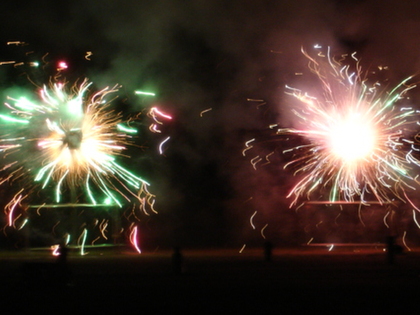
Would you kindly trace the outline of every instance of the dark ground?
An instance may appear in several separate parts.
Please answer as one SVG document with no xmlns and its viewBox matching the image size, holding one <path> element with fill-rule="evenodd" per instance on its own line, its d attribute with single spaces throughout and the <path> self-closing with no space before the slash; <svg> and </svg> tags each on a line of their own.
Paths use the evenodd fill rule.
<svg viewBox="0 0 420 315">
<path fill-rule="evenodd" d="M 275 249 L 271 261 L 266 261 L 262 249 L 246 249 L 241 253 L 237 250 L 183 250 L 183 271 L 180 275 L 173 272 L 170 251 L 136 254 L 124 248 L 91 249 L 89 255 L 81 256 L 74 250 L 69 253 L 68 264 L 72 273 L 71 285 L 62 285 L 55 271 L 55 261 L 48 251 L 2 252 L 0 256 L 2 298 L 0 309 L 11 314 L 120 314 L 129 312 L 133 314 L 355 314 L 400 314 L 417 309 L 420 290 L 420 253 L 417 249 L 397 255 L 391 265 L 382 247 L 364 247 L 358 246 L 336 247 L 331 251 L 321 246 L 292 249 Z"/>
</svg>

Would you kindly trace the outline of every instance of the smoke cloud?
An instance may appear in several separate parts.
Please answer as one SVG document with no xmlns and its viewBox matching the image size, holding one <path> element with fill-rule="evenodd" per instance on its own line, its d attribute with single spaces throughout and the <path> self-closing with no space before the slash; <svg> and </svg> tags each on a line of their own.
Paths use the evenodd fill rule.
<svg viewBox="0 0 420 315">
<path fill-rule="evenodd" d="M 419 11 L 418 1 L 343 0 L 255 1 L 240 0 L 226 1 L 182 0 L 132 1 L 55 1 L 39 0 L 23 7 L 11 2 L 2 5 L 0 16 L 0 37 L 4 44 L 9 41 L 25 41 L 35 51 L 41 54 L 48 52 L 51 60 L 61 58 L 69 60 L 71 71 L 90 78 L 98 87 L 121 83 L 131 112 L 144 109 L 146 105 L 159 105 L 175 118 L 166 128 L 171 137 L 163 156 L 153 153 L 132 158 L 140 173 L 144 167 L 157 197 L 157 208 L 160 213 L 152 225 L 157 244 L 193 246 L 239 246 L 245 242 L 259 242 L 264 239 L 260 232 L 280 243 L 301 243 L 296 214 L 285 197 L 294 179 L 282 166 L 285 158 L 281 153 L 282 144 L 264 143 L 242 155 L 246 141 L 265 130 L 270 123 L 289 124 L 290 120 L 289 110 L 293 103 L 284 92 L 285 84 L 292 85 L 297 81 L 296 73 L 307 73 L 307 61 L 299 50 L 315 45 L 330 46 L 337 54 L 357 52 L 365 67 L 388 66 L 388 81 L 395 82 L 419 71 L 420 20 L 415 13 Z M 249 161 L 253 154 L 263 156 L 273 151 L 272 163 L 255 170 Z M 132 91 L 137 89 L 150 90 L 158 95 L 152 100 L 137 98 Z M 145 144 L 153 151 L 157 141 L 151 136 Z M 0 50 L 3 61 L 10 53 L 10 46 Z M 0 69 L 2 81 L 7 83 L 6 70 Z M 85 57 L 88 52 L 92 53 L 88 61 Z"/>
</svg>

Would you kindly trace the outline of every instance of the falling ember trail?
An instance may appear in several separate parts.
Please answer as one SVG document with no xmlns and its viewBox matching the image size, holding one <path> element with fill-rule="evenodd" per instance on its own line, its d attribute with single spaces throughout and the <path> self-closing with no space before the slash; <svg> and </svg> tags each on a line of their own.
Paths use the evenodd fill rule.
<svg viewBox="0 0 420 315">
<path fill-rule="evenodd" d="M 163 154 L 163 146 L 168 140 L 169 142 L 170 137 L 169 136 L 161 142 L 159 146 L 159 153 L 162 154 Z"/>
<path fill-rule="evenodd" d="M 138 243 L 138 228 L 137 226 L 133 226 L 130 235 L 130 239 L 131 243 L 135 249 L 138 253 L 141 253 L 141 250 Z"/>
</svg>

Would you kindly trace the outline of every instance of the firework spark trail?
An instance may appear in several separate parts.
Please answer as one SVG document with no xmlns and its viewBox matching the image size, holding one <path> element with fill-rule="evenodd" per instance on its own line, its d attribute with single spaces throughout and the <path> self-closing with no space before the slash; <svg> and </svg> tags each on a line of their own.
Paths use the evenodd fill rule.
<svg viewBox="0 0 420 315">
<path fill-rule="evenodd" d="M 12 130 L 11 134 L 17 133 L 19 136 L 8 135 L 0 140 L 0 152 L 8 154 L 6 159 L 13 159 L 1 169 L 5 175 L 1 178 L 0 182 L 14 182 L 20 179 L 32 178 L 31 187 L 25 187 L 15 195 L 6 208 L 10 226 L 12 221 L 14 207 L 26 197 L 23 191 L 37 191 L 33 187 L 49 190 L 53 188 L 55 192 L 54 203 L 70 202 L 74 203 L 81 202 L 74 196 L 67 198 L 82 189 L 88 203 L 93 205 L 114 204 L 122 207 L 123 203 L 121 198 L 127 202 L 131 202 L 133 198 L 137 200 L 139 205 L 145 213 L 148 205 L 152 207 L 154 196 L 148 190 L 149 183 L 117 162 L 118 157 L 127 157 L 124 152 L 133 142 L 132 134 L 136 132 L 130 125 L 130 121 L 123 123 L 122 114 L 110 109 L 112 99 L 108 101 L 108 97 L 118 91 L 118 86 L 105 88 L 89 96 L 87 95 L 92 84 L 86 79 L 80 84 L 68 88 L 67 83 L 55 83 L 48 87 L 44 86 L 39 92 L 40 100 L 33 101 L 22 97 L 17 99 L 11 98 L 5 105 L 9 112 L 7 115 L 0 115 L 0 123 L 3 123 L 4 130 Z"/>
<path fill-rule="evenodd" d="M 284 167 L 294 167 L 295 174 L 303 174 L 288 196 L 293 196 L 292 207 L 303 197 L 310 199 L 314 192 L 329 191 L 329 201 L 348 201 L 359 200 L 365 203 L 367 195 L 372 195 L 381 203 L 389 202 L 396 198 L 403 200 L 406 189 L 414 189 L 416 182 L 411 173 L 414 166 L 420 166 L 419 160 L 414 157 L 412 149 L 406 149 L 415 143 L 407 138 L 406 133 L 414 131 L 419 112 L 410 107 L 400 107 L 396 105 L 414 85 L 409 85 L 410 77 L 404 80 L 390 91 L 386 91 L 378 82 L 370 84 L 354 55 L 352 55 L 356 66 L 354 70 L 331 57 L 329 51 L 325 54 L 319 54 L 316 59 L 303 52 L 309 59 L 309 69 L 316 74 L 322 85 L 322 93 L 316 97 L 295 88 L 287 87 L 287 92 L 301 103 L 292 110 L 303 128 L 287 128 L 277 130 L 278 135 L 294 135 L 305 139 L 306 143 L 285 151 L 294 154 L 293 160 Z"/>
<path fill-rule="evenodd" d="M 158 108 L 156 107 L 152 107 L 148 113 L 148 116 L 152 118 L 153 122 L 149 127 L 150 132 L 161 134 L 162 130 L 158 127 L 164 125 L 163 120 L 172 120 L 172 116 L 163 112 Z M 161 141 L 158 147 L 159 154 L 163 155 L 164 151 L 163 146 L 169 141 L 171 137 L 169 136 L 167 137 Z"/>
<path fill-rule="evenodd" d="M 87 236 L 88 232 L 86 228 L 85 228 L 79 238 L 78 241 L 80 249 L 80 253 L 82 256 L 87 254 L 87 252 L 85 252 L 85 246 L 87 238 Z"/>
<path fill-rule="evenodd" d="M 141 250 L 139 246 L 138 239 L 138 226 L 136 226 L 132 225 L 130 228 L 130 241 L 132 245 L 136 250 L 139 253 L 141 253 Z"/>
<path fill-rule="evenodd" d="M 154 123 L 150 125 L 149 130 L 155 133 L 159 133 L 163 132 L 158 128 L 158 126 L 163 124 L 163 123 L 161 119 L 171 120 L 172 118 L 173 117 L 169 115 L 164 113 L 159 109 L 156 107 L 152 107 L 148 114 L 154 121 Z"/>
</svg>

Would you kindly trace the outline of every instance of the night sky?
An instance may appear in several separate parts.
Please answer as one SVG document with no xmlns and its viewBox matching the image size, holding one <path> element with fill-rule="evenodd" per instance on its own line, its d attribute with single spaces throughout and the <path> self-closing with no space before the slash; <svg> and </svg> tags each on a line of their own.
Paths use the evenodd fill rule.
<svg viewBox="0 0 420 315">
<path fill-rule="evenodd" d="M 156 105 L 175 117 L 164 129 L 171 138 L 162 156 L 157 153 L 158 136 L 146 135 L 143 139 L 144 150 L 134 153 L 130 163 L 152 183 L 151 191 L 156 194 L 158 215 L 147 218 L 147 228 L 142 231 L 149 246 L 233 246 L 238 248 L 244 244 L 258 244 L 262 242 L 261 229 L 268 224 L 264 234 L 275 243 L 294 244 L 302 241 L 297 232 L 302 229 L 285 196 L 294 179 L 288 171 L 283 171 L 284 158 L 281 153 L 281 144 L 268 141 L 259 145 L 260 152 L 276 151 L 272 164 L 255 171 L 249 161 L 249 156 L 242 156 L 245 141 L 255 137 L 264 137 L 269 124 L 278 123 L 289 128 L 291 99 L 284 93 L 286 84 L 293 85 L 297 79 L 294 73 L 302 73 L 299 83 L 312 85 L 310 78 L 306 83 L 307 61 L 301 52 L 301 46 L 310 51 L 315 44 L 327 46 L 336 54 L 356 52 L 364 67 L 389 66 L 385 77 L 391 86 L 410 75 L 417 74 L 420 68 L 420 2 L 413 0 L 348 0 L 220 1 L 208 0 L 100 1 L 84 0 L 60 1 L 38 0 L 23 4 L 19 1 L 3 1 L 0 12 L 0 61 L 27 57 L 24 52 L 31 51 L 37 56 L 48 54 L 48 61 L 66 60 L 70 66 L 64 75 L 70 78 L 87 77 L 100 87 L 122 83 L 121 95 L 127 114 Z M 5 88 L 22 83 L 24 78 L 16 68 L 4 65 L 0 69 L 0 82 Z M 155 98 L 143 98 L 133 95 L 136 89 L 156 92 Z M 413 101 L 420 100 L 418 88 L 410 96 Z M 26 42 L 27 46 L 6 45 L 11 41 Z M 250 225 L 250 218 L 256 212 L 254 219 L 255 229 Z M 87 52 L 93 52 L 89 60 L 85 59 Z"/>
</svg>

